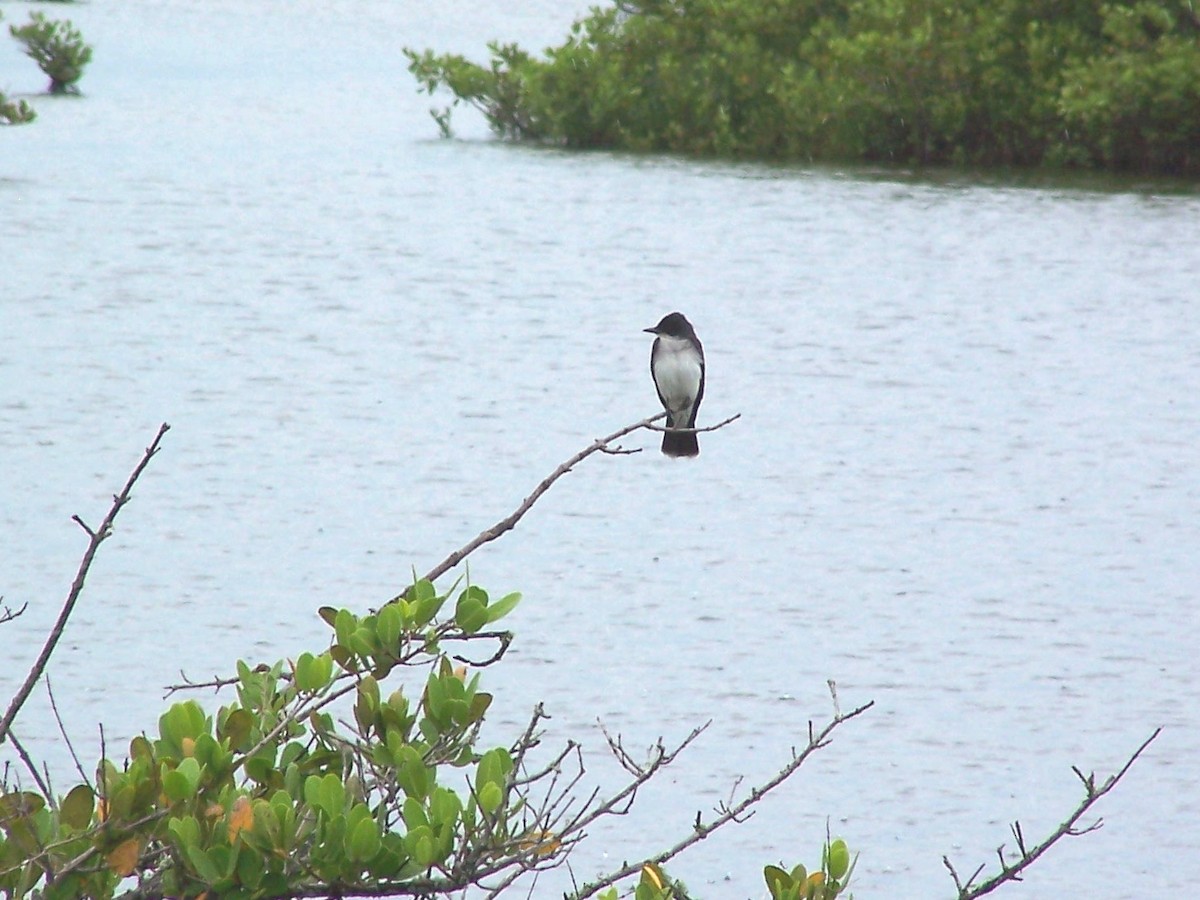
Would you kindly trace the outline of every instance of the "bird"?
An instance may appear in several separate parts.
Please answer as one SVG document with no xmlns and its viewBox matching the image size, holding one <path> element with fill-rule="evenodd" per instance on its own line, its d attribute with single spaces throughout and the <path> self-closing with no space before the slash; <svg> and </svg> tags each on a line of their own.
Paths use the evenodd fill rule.
<svg viewBox="0 0 1200 900">
<path fill-rule="evenodd" d="M 663 317 L 657 325 L 643 331 L 656 335 L 651 352 L 650 368 L 659 398 L 667 413 L 667 429 L 694 428 L 698 410 L 705 389 L 705 365 L 702 345 L 692 325 L 682 313 L 672 312 Z M 696 433 L 679 433 L 668 430 L 664 432 L 661 449 L 664 454 L 671 457 L 695 457 L 700 452 Z"/>
</svg>

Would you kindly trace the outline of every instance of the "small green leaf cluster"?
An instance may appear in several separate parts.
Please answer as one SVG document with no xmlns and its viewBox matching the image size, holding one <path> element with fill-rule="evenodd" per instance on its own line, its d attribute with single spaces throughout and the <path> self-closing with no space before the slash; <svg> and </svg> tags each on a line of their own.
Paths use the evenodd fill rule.
<svg viewBox="0 0 1200 900">
<path fill-rule="evenodd" d="M 334 632 L 329 650 L 257 667 L 239 661 L 236 676 L 220 683 L 235 690 L 237 698 L 210 715 L 195 699 L 173 704 L 159 718 L 157 737 L 135 736 L 123 765 L 103 758 L 94 784 L 79 784 L 55 805 L 29 791 L 0 791 L 0 894 L 9 898 L 112 897 L 123 877 L 152 878 L 155 896 L 253 898 L 292 895 L 330 885 L 350 893 L 355 886 L 395 886 L 397 892 L 458 890 L 471 884 L 481 866 L 551 856 L 558 848 L 552 834 L 529 835 L 519 813 L 526 801 L 513 779 L 517 764 L 509 748 L 478 748 L 476 734 L 493 697 L 440 649 L 444 642 L 497 639 L 480 631 L 515 608 L 519 594 L 493 602 L 475 585 L 458 593 L 452 620 L 437 619 L 451 597 L 422 581 L 376 612 L 362 617 L 342 608 L 321 610 Z M 403 680 L 385 695 L 382 681 L 415 669 L 427 670 L 421 680 Z M 352 711 L 354 724 L 339 722 L 330 708 L 343 697 Z"/>
<path fill-rule="evenodd" d="M 565 40 L 536 59 L 514 44 L 490 43 L 490 61 L 482 66 L 458 55 L 404 50 L 422 91 L 444 89 L 482 111 L 497 134 L 507 138 L 588 147 L 774 159 L 879 161 L 974 164 L 1071 164 L 1189 173 L 1200 172 L 1200 19 L 1188 0 L 1076 0 L 1067 4 L 1030 4 L 1021 0 L 992 0 L 956 5 L 934 0 L 629 0 L 611 8 L 596 8 L 573 26 Z M 434 114 L 444 135 L 449 133 L 449 109 Z"/>
<path fill-rule="evenodd" d="M 788 871 L 779 866 L 769 865 L 764 868 L 764 879 L 773 900 L 833 900 L 844 893 L 849 883 L 857 858 L 852 859 L 847 844 L 840 838 L 827 843 L 823 849 L 821 868 L 809 873 L 803 865 L 798 865 Z"/>
<path fill-rule="evenodd" d="M 0 124 L 8 125 L 13 124 L 23 124 L 33 121 L 36 117 L 36 111 L 25 101 L 10 101 L 4 93 L 0 91 Z M 0 22 L 4 15 L 0 12 Z"/>
<path fill-rule="evenodd" d="M 21 26 L 10 26 L 10 34 L 24 46 L 26 55 L 34 60 L 51 81 L 49 89 L 51 93 L 78 93 L 77 85 L 87 64 L 91 61 L 93 48 L 84 42 L 81 34 L 69 20 L 50 20 L 41 12 L 32 12 L 28 24 Z"/>
<path fill-rule="evenodd" d="M 36 111 L 24 100 L 15 101 L 9 100 L 4 93 L 0 91 L 0 124 L 12 125 L 17 124 L 26 124 L 33 121 L 36 117 Z"/>
</svg>

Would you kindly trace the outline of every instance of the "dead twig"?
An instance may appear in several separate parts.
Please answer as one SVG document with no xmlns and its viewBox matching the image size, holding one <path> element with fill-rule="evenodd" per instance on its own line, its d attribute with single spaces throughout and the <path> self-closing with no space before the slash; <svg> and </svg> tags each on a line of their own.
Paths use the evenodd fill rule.
<svg viewBox="0 0 1200 900">
<path fill-rule="evenodd" d="M 976 885 L 975 881 L 986 867 L 982 864 L 964 881 L 947 857 L 943 856 L 943 863 L 951 875 L 958 893 L 957 900 L 972 900 L 990 893 L 1007 882 L 1021 880 L 1023 872 L 1063 837 L 1087 834 L 1102 827 L 1103 821 L 1099 819 L 1087 826 L 1079 827 L 1077 823 L 1097 801 L 1115 787 L 1136 761 L 1163 730 L 1159 726 L 1128 759 L 1118 771 L 1097 787 L 1094 773 L 1085 776 L 1077 767 L 1071 767 L 1085 788 L 1085 797 L 1066 820 L 1042 842 L 1028 849 L 1020 822 L 1013 822 L 1010 828 L 1019 852 L 1019 859 L 1010 865 L 1003 859 L 1004 844 L 997 848 L 1000 869 L 997 874 Z"/>
<path fill-rule="evenodd" d="M 793 749 L 793 758 L 772 778 L 751 790 L 741 802 L 720 804 L 717 817 L 705 824 L 698 812 L 689 835 L 670 848 L 647 860 L 629 863 L 579 888 L 569 896 L 571 900 L 583 900 L 616 883 L 639 872 L 646 863 L 662 865 L 722 827 L 732 822 L 744 821 L 749 816 L 749 811 L 771 791 L 789 778 L 812 754 L 828 745 L 835 729 L 845 722 L 862 714 L 875 705 L 873 700 L 844 714 L 837 711 L 832 719 L 817 733 L 809 722 L 809 740 L 807 745 L 798 755 Z M 633 793 L 649 777 L 671 760 L 704 729 L 699 727 L 676 750 L 664 757 L 653 756 L 643 775 L 631 783 Z M 620 761 L 624 751 L 609 738 L 610 746 Z M 655 749 L 661 752 L 661 742 Z"/>
<path fill-rule="evenodd" d="M 653 424 L 667 416 L 663 412 L 623 427 L 604 437 L 599 438 L 561 464 L 548 476 L 539 483 L 514 512 L 483 531 L 468 543 L 452 553 L 425 576 L 425 580 L 432 582 L 456 566 L 479 547 L 496 539 L 512 529 L 537 501 L 557 480 L 590 455 L 598 452 L 610 455 L 626 455 L 641 451 L 624 449 L 619 446 L 612 446 L 613 442 L 626 435 L 640 429 L 659 431 L 668 430 Z M 715 425 L 697 429 L 670 429 L 674 432 L 697 433 L 718 430 L 741 417 L 739 413 Z"/>
<path fill-rule="evenodd" d="M 556 481 L 584 459 L 594 453 L 606 450 L 612 442 L 638 429 L 651 427 L 652 423 L 666 416 L 665 412 L 624 427 L 602 438 L 597 439 L 560 465 L 536 487 L 514 512 L 483 531 L 464 546 L 453 552 L 427 574 L 425 580 L 432 582 L 456 566 L 482 545 L 495 540 L 513 528 L 537 501 Z"/>
<path fill-rule="evenodd" d="M 741 413 L 738 413 L 714 425 L 702 427 L 684 428 L 669 428 L 664 426 L 648 425 L 644 426 L 649 430 L 664 433 L 669 432 L 673 434 L 696 434 L 715 431 L 720 429 L 741 418 Z"/>
<path fill-rule="evenodd" d="M 1 603 L 4 598 L 0 597 L 0 624 L 6 623 L 15 619 L 24 613 L 29 605 L 26 601 L 20 608 L 15 611 Z"/>
<path fill-rule="evenodd" d="M 67 598 L 51 631 L 24 682 L 13 697 L 0 723 L 0 745 L 8 738 L 12 724 L 46 667 L 80 595 L 88 572 L 101 543 L 111 535 L 113 525 L 119 512 L 129 500 L 132 488 L 152 458 L 158 451 L 161 440 L 170 427 L 167 423 L 162 423 L 152 443 L 146 450 L 120 493 L 114 496 L 112 505 L 99 527 L 94 530 L 85 524 L 79 516 L 72 517 L 90 537 Z"/>
</svg>

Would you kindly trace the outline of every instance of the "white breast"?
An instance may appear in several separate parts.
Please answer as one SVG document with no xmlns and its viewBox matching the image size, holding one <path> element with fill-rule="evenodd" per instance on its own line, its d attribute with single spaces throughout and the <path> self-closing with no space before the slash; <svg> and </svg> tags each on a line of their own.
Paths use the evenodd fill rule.
<svg viewBox="0 0 1200 900">
<path fill-rule="evenodd" d="M 672 414 L 673 423 L 680 427 L 685 424 L 699 388 L 701 375 L 700 355 L 689 341 L 660 335 L 656 352 L 654 370 L 656 383 L 667 407 Z"/>
</svg>

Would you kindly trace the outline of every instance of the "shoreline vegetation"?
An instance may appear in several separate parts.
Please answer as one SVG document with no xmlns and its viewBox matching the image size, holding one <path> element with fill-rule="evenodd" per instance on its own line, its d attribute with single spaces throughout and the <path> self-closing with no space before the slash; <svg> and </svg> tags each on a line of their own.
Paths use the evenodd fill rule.
<svg viewBox="0 0 1200 900">
<path fill-rule="evenodd" d="M 967 5 L 918 0 L 621 0 L 615 7 L 595 8 L 572 26 L 565 40 L 537 57 L 513 43 L 492 42 L 484 65 L 460 55 L 404 49 L 411 71 L 423 92 L 450 91 L 452 105 L 431 112 L 443 134 L 450 136 L 452 110 L 464 102 L 482 111 L 494 133 L 505 139 L 560 146 L 773 161 L 1082 169 L 1178 176 L 1200 176 L 1200 11 L 1191 0 L 1062 0 L 1033 3 L 1022 0 L 987 0 Z"/>
<path fill-rule="evenodd" d="M 460 573 L 449 589 L 434 586 L 478 549 L 510 532 L 556 482 L 592 456 L 637 454 L 616 442 L 665 418 L 659 413 L 599 437 L 559 465 L 517 507 L 377 609 L 362 613 L 326 606 L 317 611 L 331 630 L 328 645 L 269 663 L 236 662 L 236 673 L 167 686 L 167 695 L 224 692 L 215 715 L 195 698 L 173 703 L 152 727 L 132 738 L 126 751 L 107 743 L 100 726 L 100 761 L 90 778 L 58 712 L 47 671 L 99 552 L 170 427 L 164 422 L 96 528 L 73 516 L 88 540 L 66 599 L 36 658 L 0 718 L 0 746 L 10 745 L 17 757 L 0 765 L 0 893 L 9 900 L 164 900 L 168 898 L 449 897 L 482 891 L 489 897 L 532 896 L 540 872 L 563 867 L 599 821 L 626 815 L 649 780 L 655 779 L 710 726 L 711 719 L 669 744 L 662 736 L 643 754 L 600 725 L 609 754 L 623 773 L 610 795 L 584 781 L 595 758 L 578 739 L 543 746 L 546 711 L 540 701 L 511 742 L 485 749 L 479 735 L 494 696 L 482 689 L 482 671 L 502 662 L 516 634 L 498 625 L 522 600 L 518 592 L 495 599 Z M 579 883 L 572 871 L 569 900 L 685 900 L 696 896 L 663 868 L 719 829 L 746 821 L 765 797 L 796 774 L 809 758 L 830 746 L 836 730 L 874 708 L 874 700 L 843 709 L 834 680 L 827 681 L 833 712 L 824 725 L 777 722 L 779 745 L 790 746 L 775 774 L 751 787 L 736 778 L 725 801 L 674 823 L 676 841 Z M 942 856 L 958 900 L 975 900 L 1022 878 L 1030 867 L 1065 838 L 1089 834 L 1102 824 L 1083 821 L 1159 736 L 1159 726 L 1114 774 L 1101 778 L 1073 766 L 1084 796 L 1056 829 L 1036 844 L 1015 820 L 995 863 L 960 872 Z M 762 876 L 772 900 L 844 900 L 857 859 L 845 840 L 829 835 L 828 821 L 818 866 L 765 864 Z M 52 787 L 47 761 L 35 759 L 13 731 L 23 709 L 44 676 L 50 706 L 81 780 L 64 793 Z M 0 604 L 0 627 L 27 611 Z M 698 430 L 716 432 L 741 415 Z M 762 851 L 774 856 L 778 835 Z"/>
</svg>

